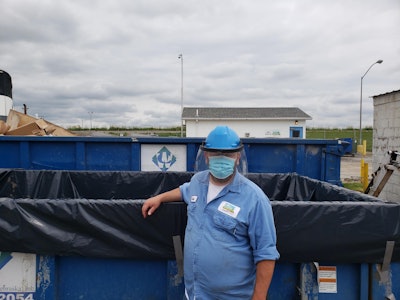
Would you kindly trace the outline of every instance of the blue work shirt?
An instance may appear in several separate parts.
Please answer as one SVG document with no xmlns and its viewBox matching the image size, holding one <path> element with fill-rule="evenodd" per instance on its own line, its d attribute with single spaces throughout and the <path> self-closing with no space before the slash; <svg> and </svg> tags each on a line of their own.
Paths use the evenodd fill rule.
<svg viewBox="0 0 400 300">
<path fill-rule="evenodd" d="M 219 193 L 217 197 L 207 204 L 206 200 L 209 182 L 209 171 L 204 171 L 195 174 L 189 182 L 179 186 L 184 201 L 187 203 L 188 219 L 185 236 L 184 251 L 184 267 L 185 287 L 190 300 L 227 299 L 251 299 L 254 287 L 256 272 L 256 264 L 263 260 L 276 260 L 280 257 L 276 247 L 276 234 L 272 210 L 269 200 L 262 190 L 255 184 L 237 172 L 233 180 Z"/>
</svg>

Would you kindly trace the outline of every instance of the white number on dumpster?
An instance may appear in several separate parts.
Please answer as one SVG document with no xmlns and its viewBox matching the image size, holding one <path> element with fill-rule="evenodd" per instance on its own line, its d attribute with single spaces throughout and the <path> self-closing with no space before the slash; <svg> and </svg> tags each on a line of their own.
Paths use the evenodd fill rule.
<svg viewBox="0 0 400 300">
<path fill-rule="evenodd" d="M 18 293 L 13 294 L 9 293 L 5 294 L 4 293 L 0 293 L 0 300 L 34 300 L 33 295 L 32 293 L 28 294 Z"/>
</svg>

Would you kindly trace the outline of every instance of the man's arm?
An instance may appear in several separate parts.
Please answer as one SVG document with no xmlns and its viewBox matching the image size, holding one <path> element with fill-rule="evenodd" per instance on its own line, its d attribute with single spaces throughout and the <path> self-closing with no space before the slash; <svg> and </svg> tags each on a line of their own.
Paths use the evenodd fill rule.
<svg viewBox="0 0 400 300">
<path fill-rule="evenodd" d="M 253 295 L 252 300 L 265 300 L 267 296 L 268 291 L 272 278 L 274 270 L 275 265 L 275 261 L 273 260 L 263 260 L 259 262 L 258 261 L 256 268 L 256 280 Z"/>
<path fill-rule="evenodd" d="M 180 201 L 182 200 L 181 195 L 181 193 L 179 187 L 177 188 L 172 190 L 155 196 L 150 198 L 145 201 L 142 207 L 142 214 L 144 218 L 153 214 L 163 202 L 169 202 Z"/>
</svg>

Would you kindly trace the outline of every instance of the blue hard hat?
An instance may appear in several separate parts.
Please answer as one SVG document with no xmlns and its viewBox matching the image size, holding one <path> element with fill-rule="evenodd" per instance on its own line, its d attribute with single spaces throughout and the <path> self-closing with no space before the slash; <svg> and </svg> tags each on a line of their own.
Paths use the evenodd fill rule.
<svg viewBox="0 0 400 300">
<path fill-rule="evenodd" d="M 203 151 L 220 151 L 235 152 L 240 150 L 243 146 L 238 135 L 232 129 L 227 126 L 218 126 L 210 132 L 202 146 Z"/>
</svg>

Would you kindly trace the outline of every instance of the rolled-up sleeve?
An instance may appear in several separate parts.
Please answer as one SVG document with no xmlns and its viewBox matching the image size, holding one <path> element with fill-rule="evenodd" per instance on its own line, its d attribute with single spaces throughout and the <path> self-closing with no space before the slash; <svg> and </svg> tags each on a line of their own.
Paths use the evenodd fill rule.
<svg viewBox="0 0 400 300">
<path fill-rule="evenodd" d="M 265 196 L 265 200 L 258 201 L 256 206 L 254 208 L 250 213 L 249 230 L 248 228 L 249 233 L 250 243 L 253 249 L 254 263 L 256 264 L 262 260 L 275 260 L 279 259 L 279 253 L 276 247 L 276 232 L 272 210 L 269 200 Z"/>
</svg>

